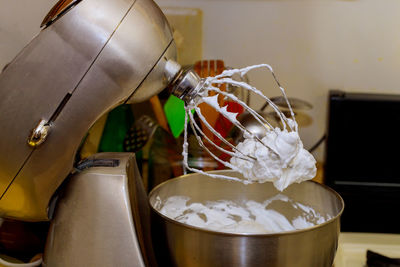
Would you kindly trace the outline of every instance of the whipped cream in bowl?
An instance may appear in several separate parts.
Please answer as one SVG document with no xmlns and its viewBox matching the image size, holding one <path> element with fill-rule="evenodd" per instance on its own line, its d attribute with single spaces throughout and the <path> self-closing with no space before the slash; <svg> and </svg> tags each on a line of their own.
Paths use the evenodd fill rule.
<svg viewBox="0 0 400 267">
<path fill-rule="evenodd" d="M 339 195 L 330 188 L 312 181 L 293 184 L 282 192 L 271 183 L 254 183 L 246 184 L 242 182 L 223 179 L 217 179 L 197 173 L 193 173 L 169 180 L 157 186 L 150 192 L 149 199 L 152 215 L 153 242 L 163 255 L 167 253 L 171 258 L 164 260 L 173 262 L 168 266 L 184 266 L 195 260 L 194 266 L 215 266 L 216 261 L 224 264 L 218 266 L 332 266 L 340 228 L 339 219 L 344 207 L 343 201 Z M 227 175 L 243 179 L 243 174 L 230 170 L 210 172 L 219 175 Z"/>
</svg>

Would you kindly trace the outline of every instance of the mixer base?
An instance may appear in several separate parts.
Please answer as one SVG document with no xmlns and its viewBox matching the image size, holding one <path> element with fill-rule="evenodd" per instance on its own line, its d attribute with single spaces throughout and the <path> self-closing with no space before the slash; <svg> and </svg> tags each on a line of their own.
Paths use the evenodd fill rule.
<svg viewBox="0 0 400 267">
<path fill-rule="evenodd" d="M 151 256 L 152 250 L 148 247 L 150 243 L 146 241 L 149 224 L 146 220 L 150 218 L 146 215 L 147 198 L 136 165 L 134 154 L 128 153 L 102 153 L 94 155 L 95 160 L 105 161 L 110 160 L 117 162 L 117 166 L 97 167 L 91 167 L 69 177 L 58 199 L 48 235 L 44 258 L 44 266 L 95 266 L 99 267 L 112 266 L 155 266 L 154 260 Z M 143 206 L 143 200 L 146 202 Z"/>
</svg>

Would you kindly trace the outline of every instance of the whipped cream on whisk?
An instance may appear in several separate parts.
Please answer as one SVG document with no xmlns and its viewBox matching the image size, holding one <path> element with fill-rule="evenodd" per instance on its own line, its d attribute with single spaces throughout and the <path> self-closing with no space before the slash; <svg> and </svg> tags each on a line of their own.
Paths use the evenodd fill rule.
<svg viewBox="0 0 400 267">
<path fill-rule="evenodd" d="M 245 179 L 216 174 L 211 174 L 195 168 L 191 168 L 188 164 L 187 126 L 185 122 L 185 127 L 183 151 L 185 169 L 213 177 L 239 181 L 246 183 L 252 183 L 256 182 L 263 183 L 268 181 L 273 183 L 276 188 L 281 191 L 293 183 L 299 183 L 313 178 L 316 173 L 315 159 L 303 146 L 298 133 L 298 128 L 293 111 L 287 98 L 285 91 L 276 78 L 271 66 L 265 64 L 261 64 L 239 69 L 230 69 L 214 77 L 209 77 L 204 80 L 202 87 L 195 98 L 185 104 L 186 120 L 190 119 L 190 125 L 200 145 L 217 161 L 229 168 L 241 173 Z M 244 75 L 249 71 L 258 68 L 267 68 L 272 73 L 273 77 L 286 101 L 292 118 L 287 118 L 273 102 L 258 89 L 244 82 L 235 80 L 231 77 L 236 74 Z M 270 105 L 281 121 L 281 127 L 272 127 L 270 123 L 234 95 L 220 90 L 216 85 L 226 84 L 241 87 L 254 93 L 265 100 Z M 244 140 L 235 146 L 227 142 L 207 121 L 198 105 L 204 102 L 211 106 L 237 127 L 244 132 Z M 241 105 L 265 128 L 265 136 L 259 138 L 241 125 L 237 118 L 237 114 L 227 110 L 227 106 L 220 106 L 218 99 L 219 94 Z M 192 111 L 193 109 L 205 126 L 218 138 L 227 145 L 232 147 L 232 152 L 219 146 L 215 142 L 205 135 L 201 128 L 196 123 Z M 212 153 L 204 143 L 203 139 L 222 152 L 232 157 L 229 162 L 222 160 Z M 209 96 L 209 92 L 214 92 L 214 96 Z"/>
<path fill-rule="evenodd" d="M 265 136 L 261 139 L 262 143 L 257 141 L 250 136 L 245 135 L 244 141 L 240 142 L 237 146 L 238 150 L 247 155 L 257 159 L 253 161 L 245 160 L 238 157 L 232 157 L 230 163 L 250 181 L 262 183 L 265 182 L 272 182 L 277 189 L 281 191 L 293 183 L 299 183 L 306 180 L 312 179 L 316 173 L 316 162 L 314 158 L 308 151 L 304 149 L 303 144 L 297 132 L 293 131 L 281 130 L 280 128 L 276 128 L 266 132 Z"/>
</svg>

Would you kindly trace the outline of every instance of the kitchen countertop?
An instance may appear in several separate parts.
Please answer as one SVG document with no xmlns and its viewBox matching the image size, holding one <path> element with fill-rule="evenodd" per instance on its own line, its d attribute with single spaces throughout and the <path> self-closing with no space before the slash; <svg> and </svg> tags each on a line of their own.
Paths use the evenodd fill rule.
<svg viewBox="0 0 400 267">
<path fill-rule="evenodd" d="M 342 232 L 339 237 L 339 244 L 333 267 L 366 267 L 366 253 L 367 249 L 374 251 L 385 256 L 396 258 L 400 258 L 400 234 L 388 234 L 366 233 L 356 233 Z"/>
</svg>

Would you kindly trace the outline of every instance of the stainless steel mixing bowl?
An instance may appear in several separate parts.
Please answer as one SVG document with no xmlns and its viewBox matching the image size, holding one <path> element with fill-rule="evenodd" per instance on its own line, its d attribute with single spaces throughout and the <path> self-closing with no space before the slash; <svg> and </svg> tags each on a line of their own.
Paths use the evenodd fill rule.
<svg viewBox="0 0 400 267">
<path fill-rule="evenodd" d="M 324 267 L 332 266 L 338 243 L 338 238 L 340 230 L 340 217 L 344 207 L 344 203 L 341 197 L 333 190 L 323 185 L 310 181 L 292 185 L 282 193 L 295 201 L 314 208 L 318 213 L 330 215 L 331 219 L 319 225 L 307 229 L 271 234 L 234 234 L 211 231 L 187 225 L 165 217 L 154 208 L 158 195 L 162 200 L 175 195 L 182 195 L 190 197 L 194 202 L 213 201 L 224 199 L 235 201 L 252 200 L 261 202 L 280 193 L 269 183 L 245 185 L 241 183 L 212 178 L 197 174 L 190 174 L 166 181 L 155 188 L 150 192 L 149 199 L 152 212 L 152 233 L 157 259 L 161 266 L 179 266 L 186 267 L 199 266 L 206 267 L 221 266 L 225 267 L 258 266 L 281 267 Z M 290 218 L 289 210 L 285 204 L 273 208 Z M 221 171 L 231 175 L 236 174 L 231 171 Z"/>
</svg>

